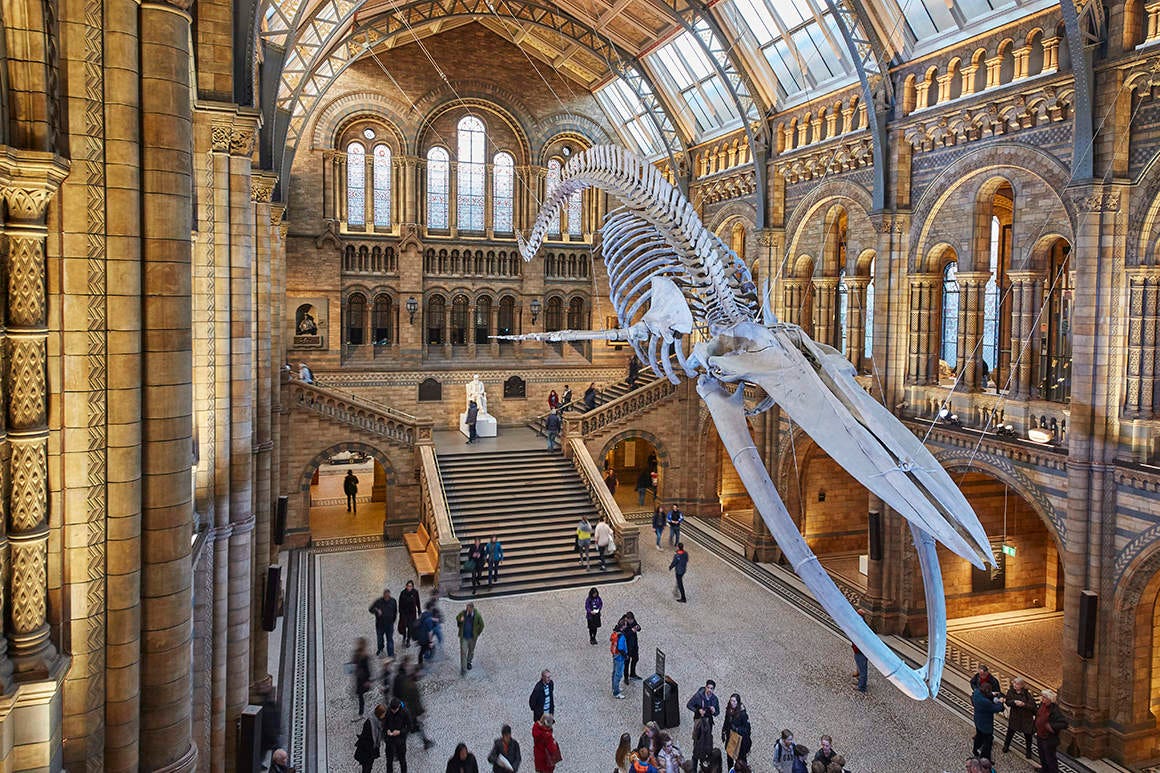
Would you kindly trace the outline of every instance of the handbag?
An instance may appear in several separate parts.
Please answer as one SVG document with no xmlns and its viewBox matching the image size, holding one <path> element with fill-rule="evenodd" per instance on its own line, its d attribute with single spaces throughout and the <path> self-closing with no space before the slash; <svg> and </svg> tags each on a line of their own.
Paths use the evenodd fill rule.
<svg viewBox="0 0 1160 773">
<path fill-rule="evenodd" d="M 581 553 L 580 541 L 578 535 L 574 538 L 574 552 Z"/>
<path fill-rule="evenodd" d="M 729 757 L 736 758 L 740 749 L 742 738 L 739 733 L 731 731 L 728 740 L 725 745 L 726 753 Z"/>
<path fill-rule="evenodd" d="M 549 755 L 551 760 L 554 764 L 561 762 L 563 758 L 558 743 L 553 743 L 551 747 L 549 747 Z"/>
<path fill-rule="evenodd" d="M 611 555 L 615 553 L 617 549 L 617 547 L 614 539 L 610 538 L 609 542 L 605 550 L 605 555 Z"/>
</svg>

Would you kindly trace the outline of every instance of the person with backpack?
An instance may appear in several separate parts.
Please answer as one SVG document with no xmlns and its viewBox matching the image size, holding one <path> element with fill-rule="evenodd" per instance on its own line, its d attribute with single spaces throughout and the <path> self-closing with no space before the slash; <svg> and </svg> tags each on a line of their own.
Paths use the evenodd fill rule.
<svg viewBox="0 0 1160 773">
<path fill-rule="evenodd" d="M 674 502 L 671 506 L 666 520 L 670 530 L 670 545 L 677 545 L 680 541 L 680 528 L 684 521 L 684 515 Z"/>
<path fill-rule="evenodd" d="M 400 773 L 407 773 L 406 748 L 406 740 L 411 728 L 412 720 L 402 701 L 397 697 L 392 697 L 382 720 L 382 733 L 387 773 L 394 773 L 394 760 L 398 760 Z"/>
<path fill-rule="evenodd" d="M 485 550 L 488 574 L 488 579 L 487 584 L 489 588 L 498 580 L 499 565 L 504 561 L 504 553 L 502 543 L 497 535 L 493 535 L 490 541 L 485 545 Z"/>
<path fill-rule="evenodd" d="M 585 602 L 585 609 L 587 626 L 590 638 L 590 644 L 597 645 L 596 633 L 601 626 L 601 613 L 603 605 L 603 601 L 600 596 L 597 588 L 594 587 L 590 589 Z"/>
<path fill-rule="evenodd" d="M 627 641 L 618 625 L 613 629 L 610 639 L 610 652 L 613 658 L 612 685 L 613 696 L 617 699 L 625 699 L 626 697 L 620 689 L 620 685 L 624 678 L 625 666 L 627 658 Z"/>
</svg>

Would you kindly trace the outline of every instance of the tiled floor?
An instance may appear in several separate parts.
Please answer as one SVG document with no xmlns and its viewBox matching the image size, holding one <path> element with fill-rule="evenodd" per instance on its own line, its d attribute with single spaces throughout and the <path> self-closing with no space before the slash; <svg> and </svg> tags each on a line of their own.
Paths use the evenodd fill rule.
<svg viewBox="0 0 1160 773">
<path fill-rule="evenodd" d="M 457 430 L 436 430 L 433 435 L 437 453 L 486 453 L 498 451 L 514 451 L 534 449 L 546 449 L 546 440 L 540 437 L 526 427 L 504 427 L 500 426 L 496 437 L 486 438 L 478 438 L 473 444 L 467 444 L 465 436 Z"/>
<path fill-rule="evenodd" d="M 373 535 L 379 535 L 383 533 L 385 514 L 385 502 L 367 502 L 358 504 L 356 514 L 348 513 L 344 505 L 312 507 L 310 511 L 310 527 L 312 539 L 317 540 Z"/>
<path fill-rule="evenodd" d="M 1062 678 L 1062 654 L 1063 616 L 1061 612 L 1045 612 L 1041 610 L 1028 610 L 1021 620 L 1006 619 L 1001 615 L 989 615 L 982 618 L 968 618 L 951 621 L 951 639 L 961 641 L 972 650 L 989 657 L 992 663 L 1002 662 L 1008 671 L 1025 675 L 1039 684 L 1057 686 Z"/>
<path fill-rule="evenodd" d="M 643 540 L 644 574 L 633 583 L 604 588 L 605 624 L 596 647 L 588 644 L 583 615 L 583 591 L 563 591 L 489 600 L 479 605 L 486 622 L 472 672 L 460 679 L 453 621 L 447 628 L 452 641 L 422 684 L 428 711 L 428 731 L 439 743 L 430 753 L 411 742 L 411 771 L 441 771 L 458 740 L 466 741 L 481 763 L 501 723 L 511 723 L 531 769 L 529 692 L 542 667 L 554 670 L 560 706 L 557 734 L 564 756 L 560 773 L 602 773 L 612 768 L 612 754 L 621 732 L 639 733 L 641 726 L 641 686 L 635 682 L 627 691 L 629 700 L 617 701 L 611 697 L 611 665 L 606 646 L 608 626 L 623 610 L 632 609 L 641 623 L 642 675 L 650 670 L 656 646 L 667 652 L 667 670 L 679 684 L 682 704 L 707 677 L 716 678 L 720 693 L 740 692 L 748 705 L 754 732 L 754 770 L 769 771 L 772 745 L 782 727 L 793 728 L 799 741 L 815 749 L 819 734 L 830 733 L 854 773 L 937 773 L 962 770 L 973 732 L 968 722 L 937 702 L 913 702 L 872 673 L 868 695 L 851 689 L 852 660 L 849 645 L 706 551 L 690 545 L 689 604 L 679 604 L 672 598 L 668 550 L 659 551 Z M 353 744 L 359 727 L 344 667 L 354 637 L 374 634 L 366 608 L 386 583 L 396 594 L 412 573 L 403 548 L 390 547 L 316 555 L 319 579 L 315 601 L 321 611 L 321 671 L 325 680 L 324 724 L 327 758 L 317 769 L 353 770 Z M 689 716 L 682 710 L 681 725 L 673 731 L 680 745 L 691 747 Z M 1003 772 L 1027 770 L 1024 761 L 999 756 Z M 463 604 L 442 601 L 450 622 Z M 374 770 L 386 769 L 381 759 Z"/>
</svg>

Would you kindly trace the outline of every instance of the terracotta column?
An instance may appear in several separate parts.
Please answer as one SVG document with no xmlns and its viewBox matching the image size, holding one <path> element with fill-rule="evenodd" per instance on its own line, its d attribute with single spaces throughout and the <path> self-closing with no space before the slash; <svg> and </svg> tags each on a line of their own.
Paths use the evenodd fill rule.
<svg viewBox="0 0 1160 773">
<path fill-rule="evenodd" d="M 1011 281 L 1012 317 L 1010 344 L 1012 374 L 1008 384 L 1009 397 L 1013 399 L 1024 399 L 1038 396 L 1039 387 L 1036 381 L 1040 339 L 1038 325 L 1046 322 L 1044 315 L 1048 312 L 1042 308 L 1043 277 L 1038 271 L 1009 271 L 1006 276 Z"/>
<path fill-rule="evenodd" d="M 847 332 L 848 348 L 846 354 L 848 359 L 860 373 L 865 369 L 864 357 L 866 324 L 865 312 L 867 289 L 870 281 L 870 277 L 855 276 L 846 278 L 847 294 Z"/>
<path fill-rule="evenodd" d="M 838 283 L 838 277 L 822 277 L 814 279 L 813 286 L 814 299 L 813 308 L 813 338 L 817 341 L 837 348 L 840 343 L 840 333 L 836 328 L 835 299 Z"/>
<path fill-rule="evenodd" d="M 934 384 L 938 382 L 938 351 L 937 316 L 939 308 L 937 288 L 941 278 L 934 274 L 913 274 L 908 277 L 910 292 L 909 315 L 909 380 L 918 385 Z"/>
<path fill-rule="evenodd" d="M 1153 417 L 1160 394 L 1158 378 L 1160 374 L 1160 286 L 1160 266 L 1144 266 L 1128 269 L 1129 280 L 1128 307 L 1127 363 L 1125 412 L 1128 417 L 1146 419 Z"/>
<path fill-rule="evenodd" d="M 195 768 L 198 750 L 191 744 L 191 541 L 194 509 L 191 494 L 192 405 L 191 286 L 192 143 L 190 21 L 187 2 L 170 3 L 145 2 L 140 5 L 140 48 L 142 152 L 142 241 L 144 324 L 143 344 L 142 553 L 141 611 L 142 617 L 140 739 L 140 768 L 158 771 L 183 771 Z"/>
<path fill-rule="evenodd" d="M 981 365 L 983 357 L 982 345 L 985 305 L 986 285 L 990 278 L 990 272 L 960 272 L 956 275 L 960 290 L 958 358 L 962 375 L 961 384 L 967 391 L 978 392 L 984 388 Z M 997 363 L 990 363 L 989 367 L 994 368 Z"/>
</svg>

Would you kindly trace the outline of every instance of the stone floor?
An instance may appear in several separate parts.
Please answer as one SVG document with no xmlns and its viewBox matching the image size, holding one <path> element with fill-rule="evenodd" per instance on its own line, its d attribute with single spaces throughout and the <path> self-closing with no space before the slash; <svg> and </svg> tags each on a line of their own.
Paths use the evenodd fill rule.
<svg viewBox="0 0 1160 773">
<path fill-rule="evenodd" d="M 465 453 L 486 453 L 500 451 L 514 451 L 546 449 L 546 440 L 527 427 L 519 426 L 514 427 L 500 426 L 496 437 L 477 438 L 476 442 L 468 444 L 464 435 L 457 430 L 436 430 L 432 435 L 438 453 L 460 454 Z"/>
<path fill-rule="evenodd" d="M 382 535 L 384 526 L 386 502 L 359 502 L 356 514 L 347 513 L 345 505 L 317 506 L 310 509 L 309 518 L 311 537 L 315 540 L 319 540 L 376 535 Z"/>
<path fill-rule="evenodd" d="M 739 690 L 748 705 L 754 732 L 754 770 L 769 771 L 772 745 L 782 727 L 793 728 L 799 741 L 814 749 L 820 734 L 829 733 L 855 773 L 936 773 L 962 770 L 972 730 L 967 720 L 938 702 L 913 702 L 872 673 L 869 694 L 859 694 L 851 688 L 852 661 L 849 644 L 696 545 L 690 545 L 689 604 L 673 600 L 668 550 L 658 551 L 646 539 L 642 553 L 644 573 L 636 582 L 604 588 L 606 616 L 597 647 L 588 643 L 583 616 L 583 592 L 563 591 L 489 600 L 479 605 L 486 624 L 471 672 L 461 679 L 455 638 L 422 683 L 428 713 L 427 728 L 438 744 L 430 753 L 411 743 L 412 771 L 441 771 L 458 740 L 465 741 L 482 762 L 501 723 L 512 723 L 531 770 L 529 692 L 542 667 L 554 671 L 560 705 L 557 735 L 565 759 L 557 770 L 596 773 L 612 768 L 612 754 L 621 732 L 640 733 L 642 688 L 636 682 L 627 690 L 628 701 L 611 697 L 610 660 L 606 647 L 609 624 L 623 611 L 632 608 L 641 624 L 642 675 L 650 672 L 656 646 L 667 652 L 667 671 L 679 684 L 682 704 L 706 678 L 715 678 L 722 697 Z M 345 666 L 355 636 L 374 634 L 367 606 L 386 584 L 397 594 L 412 572 L 404 548 L 379 548 L 316 554 L 315 604 L 321 611 L 319 650 L 325 698 L 319 722 L 326 736 L 319 770 L 354 770 L 353 745 L 359 727 Z M 691 747 L 689 718 L 682 710 L 681 725 L 673 731 L 680 744 Z M 1000 758 L 1004 772 L 1028 769 L 1022 759 Z M 449 622 L 464 605 L 444 600 L 442 606 Z"/>
<path fill-rule="evenodd" d="M 966 618 L 950 621 L 949 632 L 952 641 L 960 641 L 974 651 L 987 656 L 992 663 L 1003 663 L 1008 671 L 1025 675 L 1037 684 L 1057 686 L 1062 678 L 1062 651 L 1060 645 L 1063 633 L 1063 612 L 1046 612 L 1042 610 L 1027 610 L 1022 612 Z"/>
</svg>

